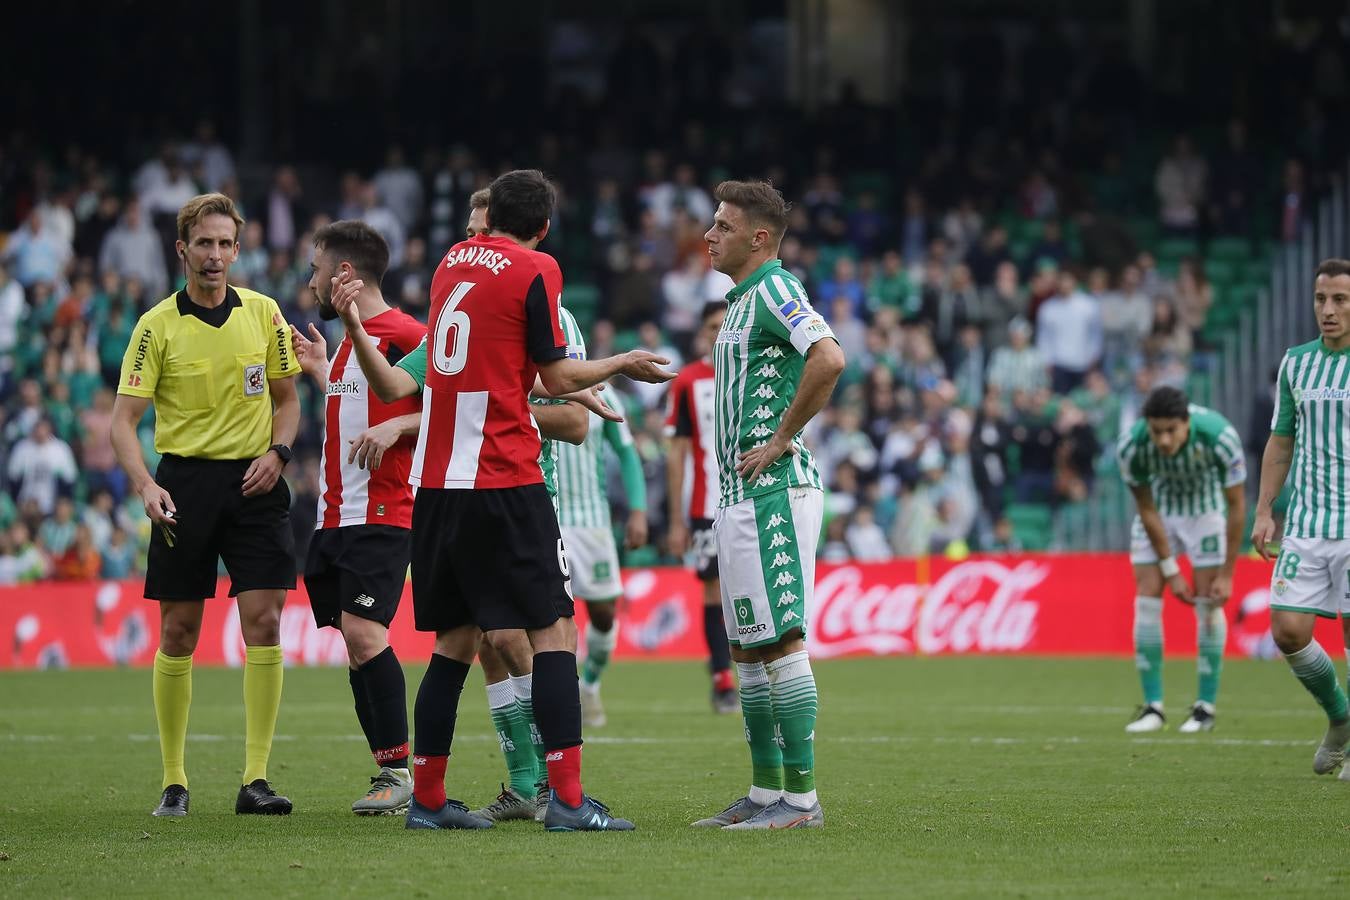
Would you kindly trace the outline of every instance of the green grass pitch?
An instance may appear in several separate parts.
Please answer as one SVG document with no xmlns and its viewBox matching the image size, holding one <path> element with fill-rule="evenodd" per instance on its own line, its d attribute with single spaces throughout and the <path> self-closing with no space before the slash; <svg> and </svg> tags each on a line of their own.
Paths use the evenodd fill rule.
<svg viewBox="0 0 1350 900">
<path fill-rule="evenodd" d="M 1132 740 L 1121 732 L 1137 692 L 1130 661 L 1011 658 L 896 658 L 817 662 L 821 707 L 817 744 L 818 780 L 828 825 L 818 831 L 735 834 L 692 830 L 687 823 L 740 796 L 748 782 L 748 761 L 739 717 L 715 717 L 708 708 L 704 670 L 696 663 L 619 663 L 607 674 L 604 691 L 610 726 L 590 733 L 585 756 L 586 788 L 638 823 L 636 834 L 548 834 L 530 823 L 509 823 L 483 833 L 406 833 L 400 818 L 358 819 L 348 809 L 374 770 L 357 730 L 344 672 L 330 669 L 288 670 L 270 776 L 297 806 L 290 818 L 236 818 L 232 812 L 243 757 L 240 672 L 197 670 L 187 756 L 193 808 L 186 821 L 152 819 L 160 781 L 147 671 L 0 674 L 0 749 L 9 786 L 0 804 L 0 896 L 318 896 L 662 896 L 681 897 L 942 896 L 1346 896 L 1350 886 L 1350 783 L 1312 776 L 1311 758 L 1325 721 L 1282 664 L 1248 661 L 1227 664 L 1218 731 L 1188 738 L 1171 731 Z M 461 703 L 449 792 L 476 807 L 493 798 L 504 771 L 490 728 L 480 676 L 474 672 Z M 1174 729 L 1193 690 L 1193 664 L 1179 659 L 1167 666 Z M 410 698 L 421 669 L 409 667 Z"/>
</svg>

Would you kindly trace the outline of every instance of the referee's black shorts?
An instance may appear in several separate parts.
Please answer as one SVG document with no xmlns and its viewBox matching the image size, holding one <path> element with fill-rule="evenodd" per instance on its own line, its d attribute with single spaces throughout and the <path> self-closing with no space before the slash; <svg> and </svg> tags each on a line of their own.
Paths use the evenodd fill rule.
<svg viewBox="0 0 1350 900">
<path fill-rule="evenodd" d="M 290 492 L 282 477 L 269 493 L 245 498 L 242 493 L 243 477 L 252 460 L 212 460 L 163 455 L 154 480 L 171 495 L 178 514 L 174 525 L 154 525 L 148 553 L 145 596 L 154 600 L 195 601 L 215 596 L 219 557 L 231 577 L 229 596 L 258 589 L 294 589 L 296 581 L 294 538 L 289 518 Z"/>
<path fill-rule="evenodd" d="M 343 612 L 388 626 L 396 614 L 407 577 L 410 554 L 410 531 L 406 528 L 377 524 L 360 524 L 316 530 L 310 542 L 304 569 L 304 581 L 317 627 L 339 627 Z"/>
<path fill-rule="evenodd" d="M 568 572 L 556 515 L 544 485 L 483 490 L 420 488 L 414 502 L 412 526 L 412 578 L 415 625 L 419 631 L 442 631 L 473 623 L 485 631 L 504 629 L 540 629 L 575 614 Z"/>
</svg>

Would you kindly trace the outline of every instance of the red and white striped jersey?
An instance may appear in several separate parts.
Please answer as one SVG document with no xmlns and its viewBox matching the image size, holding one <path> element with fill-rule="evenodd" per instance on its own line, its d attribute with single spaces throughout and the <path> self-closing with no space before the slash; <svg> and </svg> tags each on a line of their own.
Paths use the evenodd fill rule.
<svg viewBox="0 0 1350 900">
<path fill-rule="evenodd" d="M 543 483 L 538 460 L 542 443 L 527 401 L 538 372 L 538 364 L 565 358 L 567 349 L 557 312 L 563 279 L 556 261 L 549 255 L 524 248 L 508 237 L 480 236 L 453 246 L 444 256 L 432 280 L 428 336 L 420 349 L 399 364 L 423 384 L 421 428 L 412 464 L 411 483 L 426 489 L 495 489 Z"/>
<path fill-rule="evenodd" d="M 691 454 L 685 461 L 685 492 L 689 519 L 714 519 L 718 508 L 720 490 L 714 440 L 715 416 L 715 389 L 714 370 L 708 359 L 700 359 L 685 366 L 671 383 L 667 405 L 666 434 L 691 438 Z"/>
<path fill-rule="evenodd" d="M 348 336 L 343 339 L 330 365 L 325 412 L 325 427 L 321 467 L 323 485 L 316 525 L 318 529 L 373 524 L 410 528 L 413 496 L 409 476 L 414 440 L 404 436 L 384 454 L 380 467 L 372 472 L 347 461 L 351 442 L 366 429 L 395 417 L 418 412 L 420 399 L 415 395 L 388 405 L 372 395 Z M 426 327 L 401 310 L 391 309 L 363 322 L 368 335 L 378 342 L 378 351 L 393 363 L 414 350 L 425 337 Z"/>
</svg>

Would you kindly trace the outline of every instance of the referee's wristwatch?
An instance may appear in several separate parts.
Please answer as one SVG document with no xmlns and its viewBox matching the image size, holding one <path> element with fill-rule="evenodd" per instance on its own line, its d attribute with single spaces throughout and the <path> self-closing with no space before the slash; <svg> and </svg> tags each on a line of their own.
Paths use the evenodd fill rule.
<svg viewBox="0 0 1350 900">
<path fill-rule="evenodd" d="M 288 446 L 281 443 L 277 443 L 269 447 L 269 451 L 276 453 L 283 463 L 283 468 L 293 459 L 293 450 Z"/>
</svg>

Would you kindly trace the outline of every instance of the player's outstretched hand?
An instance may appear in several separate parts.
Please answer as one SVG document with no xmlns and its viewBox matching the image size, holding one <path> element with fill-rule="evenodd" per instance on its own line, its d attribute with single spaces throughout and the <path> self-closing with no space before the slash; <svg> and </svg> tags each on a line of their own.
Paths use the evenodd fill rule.
<svg viewBox="0 0 1350 900">
<path fill-rule="evenodd" d="M 660 367 L 670 364 L 669 359 L 647 351 L 638 349 L 624 354 L 625 362 L 622 370 L 623 374 L 636 381 L 659 384 L 667 382 L 675 378 L 675 374 Z"/>
<path fill-rule="evenodd" d="M 356 302 L 359 292 L 364 285 L 363 281 L 359 279 L 346 280 L 348 276 L 344 275 L 331 278 L 331 304 L 349 330 L 360 326 L 360 317 Z"/>
<path fill-rule="evenodd" d="M 1263 560 L 1270 561 L 1272 556 L 1269 546 L 1273 541 L 1275 534 L 1275 523 L 1270 512 L 1258 511 L 1255 517 L 1251 539 L 1255 550 Z"/>
<path fill-rule="evenodd" d="M 613 422 L 624 422 L 624 417 L 602 401 L 599 394 L 606 387 L 603 384 L 565 395 L 557 399 L 563 399 L 575 402 L 604 419 Z"/>
<path fill-rule="evenodd" d="M 326 373 L 327 359 L 327 346 L 325 337 L 312 322 L 307 325 L 310 336 L 307 338 L 298 331 L 294 324 L 290 325 L 292 342 L 296 357 L 303 372 L 315 378 Z"/>
<path fill-rule="evenodd" d="M 350 442 L 348 464 L 355 462 L 360 468 L 375 471 L 381 464 L 383 456 L 401 437 L 401 428 L 396 420 L 387 420 L 364 431 Z"/>
<path fill-rule="evenodd" d="M 251 497 L 266 494 L 272 490 L 281 474 L 285 464 L 277 453 L 270 450 L 261 456 L 253 460 L 246 472 L 242 484 L 243 497 Z"/>
</svg>

